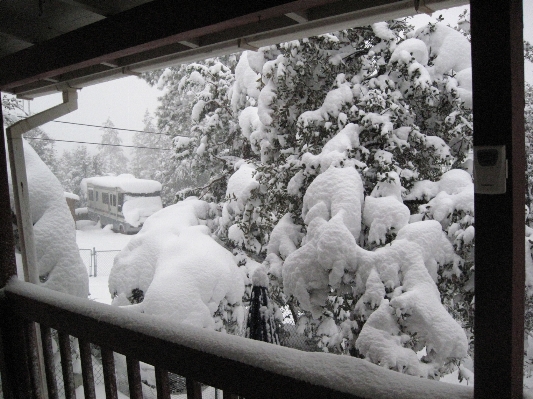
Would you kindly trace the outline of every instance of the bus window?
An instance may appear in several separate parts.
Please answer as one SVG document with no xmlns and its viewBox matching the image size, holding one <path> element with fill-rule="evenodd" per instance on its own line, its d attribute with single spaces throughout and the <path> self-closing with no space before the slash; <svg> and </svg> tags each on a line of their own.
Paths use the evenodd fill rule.
<svg viewBox="0 0 533 399">
<path fill-rule="evenodd" d="M 95 191 L 95 201 L 98 201 L 99 199 L 99 192 L 97 191 Z"/>
<path fill-rule="evenodd" d="M 122 206 L 124 201 L 124 195 L 123 193 L 119 193 L 118 196 L 118 207 L 117 207 L 119 212 L 123 211 L 122 210 Z"/>
<path fill-rule="evenodd" d="M 88 193 L 88 197 L 89 201 L 93 201 L 94 199 L 94 194 L 93 190 L 89 190 Z"/>
<path fill-rule="evenodd" d="M 109 204 L 109 194 L 107 193 L 102 193 L 102 202 L 105 204 Z"/>
<path fill-rule="evenodd" d="M 112 206 L 116 206 L 116 195 L 114 194 L 112 194 Z"/>
</svg>

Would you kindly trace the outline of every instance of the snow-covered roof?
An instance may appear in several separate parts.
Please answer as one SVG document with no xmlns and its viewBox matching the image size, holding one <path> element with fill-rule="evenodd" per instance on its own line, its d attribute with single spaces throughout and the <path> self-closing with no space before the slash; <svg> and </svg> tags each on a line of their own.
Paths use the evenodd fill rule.
<svg viewBox="0 0 533 399">
<path fill-rule="evenodd" d="M 110 188 L 118 187 L 124 191 L 130 193 L 138 194 L 145 193 L 151 193 L 161 191 L 162 187 L 161 183 L 155 180 L 139 179 L 130 174 L 122 174 L 118 176 L 102 176 L 87 178 L 82 180 L 82 190 L 85 192 L 89 183 L 96 186 Z"/>
<path fill-rule="evenodd" d="M 68 198 L 78 201 L 80 200 L 79 196 L 73 193 L 68 192 L 64 192 L 65 199 L 66 198 Z"/>
</svg>

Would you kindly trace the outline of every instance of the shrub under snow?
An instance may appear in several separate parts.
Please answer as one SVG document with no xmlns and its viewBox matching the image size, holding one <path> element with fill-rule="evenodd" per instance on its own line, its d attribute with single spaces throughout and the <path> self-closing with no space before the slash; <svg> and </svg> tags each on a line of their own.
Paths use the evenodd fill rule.
<svg viewBox="0 0 533 399">
<path fill-rule="evenodd" d="M 192 198 L 163 209 L 149 217 L 141 230 L 117 256 L 109 278 L 109 287 L 115 305 L 123 305 L 141 312 L 162 316 L 169 319 L 205 328 L 232 331 L 242 325 L 243 313 L 241 302 L 244 291 L 243 276 L 233 255 L 212 238 L 208 225 L 212 210 L 208 203 Z"/>
</svg>

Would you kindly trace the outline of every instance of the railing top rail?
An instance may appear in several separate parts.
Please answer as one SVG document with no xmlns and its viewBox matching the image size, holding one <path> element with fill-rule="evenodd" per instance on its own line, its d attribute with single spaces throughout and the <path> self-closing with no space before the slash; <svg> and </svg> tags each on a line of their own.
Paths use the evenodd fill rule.
<svg viewBox="0 0 533 399">
<path fill-rule="evenodd" d="M 388 370 L 357 358 L 319 353 L 309 353 L 230 335 L 170 322 L 158 317 L 137 313 L 133 305 L 128 310 L 94 302 L 49 290 L 13 279 L 0 294 L 0 302 L 4 309 L 24 318 L 56 329 L 192 379 L 250 398 L 388 398 L 409 399 L 427 397 L 434 399 L 454 398 L 463 399 L 474 397 L 472 387 L 447 384 L 409 376 Z"/>
</svg>

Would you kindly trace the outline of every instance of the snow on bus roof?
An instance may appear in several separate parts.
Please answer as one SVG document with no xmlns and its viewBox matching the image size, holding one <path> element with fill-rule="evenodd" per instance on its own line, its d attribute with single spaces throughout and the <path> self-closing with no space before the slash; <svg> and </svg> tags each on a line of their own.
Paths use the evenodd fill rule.
<svg viewBox="0 0 533 399">
<path fill-rule="evenodd" d="M 69 192 L 64 192 L 65 199 L 66 198 L 68 198 L 78 201 L 80 200 L 79 196 L 73 193 Z"/>
<path fill-rule="evenodd" d="M 102 176 L 86 178 L 82 180 L 81 184 L 83 192 L 86 192 L 88 183 L 96 186 L 109 188 L 113 188 L 117 187 L 126 192 L 136 194 L 147 193 L 151 193 L 161 191 L 162 187 L 161 183 L 155 180 L 139 179 L 130 174 L 123 174 L 116 176 Z"/>
</svg>

